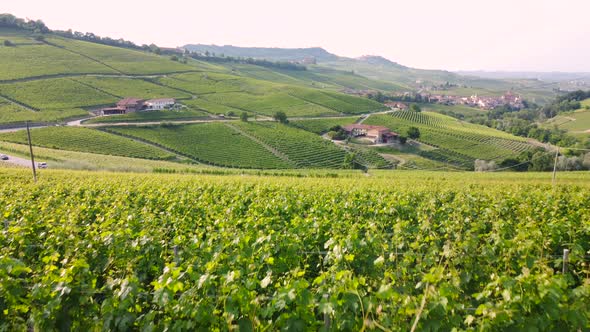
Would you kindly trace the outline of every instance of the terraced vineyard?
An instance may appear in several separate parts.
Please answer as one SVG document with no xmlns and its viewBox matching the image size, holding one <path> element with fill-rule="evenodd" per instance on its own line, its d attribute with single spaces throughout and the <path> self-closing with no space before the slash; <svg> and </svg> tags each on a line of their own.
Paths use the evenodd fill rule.
<svg viewBox="0 0 590 332">
<path fill-rule="evenodd" d="M 292 88 L 286 93 L 306 101 L 312 103 L 331 109 L 337 112 L 348 114 L 360 114 L 383 110 L 387 108 L 384 105 L 368 99 L 349 96 L 326 91 L 319 91 L 311 89 Z"/>
<path fill-rule="evenodd" d="M 112 69 L 81 56 L 56 47 L 40 43 L 31 38 L 21 37 L 21 45 L 17 45 L 13 47 L 0 47 L 0 81 L 10 80 L 47 75 L 88 73 L 117 73 Z M 15 40 L 13 36 L 7 36 L 6 40 Z M 0 27 L 0 35 L 2 30 Z"/>
<path fill-rule="evenodd" d="M 486 127 L 459 121 L 451 117 L 435 113 L 425 112 L 398 111 L 387 115 L 372 115 L 363 123 L 386 126 L 404 135 L 408 128 L 413 126 L 419 128 L 422 134 L 419 140 L 430 145 L 446 149 L 462 155 L 468 158 L 475 159 L 497 160 L 516 155 L 532 147 L 525 139 Z"/>
<path fill-rule="evenodd" d="M 330 118 L 329 117 L 322 119 L 309 119 L 293 121 L 289 122 L 293 125 L 297 127 L 320 135 L 325 133 L 331 128 L 338 125 L 342 126 L 355 123 L 359 118 L 357 117 L 346 117 Z"/>
<path fill-rule="evenodd" d="M 305 168 L 342 168 L 346 152 L 329 141 L 321 138 L 314 134 L 284 125 L 275 123 L 260 123 L 236 123 L 235 126 L 248 133 L 256 137 L 261 141 L 271 146 L 285 155 L 298 167 Z"/>
<path fill-rule="evenodd" d="M 225 167 L 268 169 L 290 168 L 294 167 L 291 163 L 281 159 L 263 146 L 226 125 L 221 123 L 206 123 L 201 124 L 170 126 L 136 127 L 109 127 L 109 131 L 142 139 L 157 144 L 204 163 Z"/>
<path fill-rule="evenodd" d="M 70 109 L 98 105 L 112 104 L 120 99 L 114 96 L 77 82 L 69 78 L 58 78 L 56 79 L 47 79 L 7 84 L 0 84 L 0 94 L 34 108 L 42 110 Z"/>
<path fill-rule="evenodd" d="M 242 176 L 188 176 L 42 171 L 38 183 L 31 182 L 29 170 L 0 169 L 0 213 L 3 219 L 0 241 L 0 325 L 1 331 L 194 330 L 412 331 L 489 331 L 584 331 L 590 329 L 590 285 L 588 265 L 590 250 L 590 187 L 587 173 L 563 175 L 575 184 L 551 186 L 548 174 L 495 174 L 487 176 L 443 173 L 403 172 L 389 178 L 318 179 L 272 178 Z M 564 248 L 571 251 L 567 263 L 562 260 Z"/>
<path fill-rule="evenodd" d="M 190 66 L 173 61 L 168 58 L 145 52 L 109 46 L 93 43 L 57 37 L 49 37 L 45 39 L 51 43 L 68 51 L 83 55 L 108 68 L 111 68 L 118 72 L 126 74 L 155 74 L 188 71 L 195 70 Z"/>
<path fill-rule="evenodd" d="M 57 149 L 95 153 L 109 155 L 114 155 L 150 159 L 172 159 L 174 155 L 161 149 L 125 138 L 92 129 L 77 127 L 48 127 L 31 130 L 32 145 Z M 0 140 L 5 141 L 24 144 L 28 143 L 26 131 L 19 131 L 8 133 L 0 133 Z"/>
<path fill-rule="evenodd" d="M 190 94 L 163 86 L 158 85 L 142 79 L 136 79 L 121 77 L 79 77 L 74 79 L 75 81 L 97 89 L 111 95 L 121 98 L 132 96 L 138 97 L 143 99 L 166 98 L 187 99 L 191 97 Z"/>
</svg>

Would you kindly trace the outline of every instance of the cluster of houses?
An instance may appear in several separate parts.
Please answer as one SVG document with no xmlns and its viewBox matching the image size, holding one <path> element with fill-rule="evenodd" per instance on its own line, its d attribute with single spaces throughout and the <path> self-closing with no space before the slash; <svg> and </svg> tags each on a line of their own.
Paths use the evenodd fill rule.
<svg viewBox="0 0 590 332">
<path fill-rule="evenodd" d="M 360 124 L 353 124 L 342 127 L 342 128 L 346 134 L 350 137 L 361 137 L 370 141 L 375 144 L 390 143 L 398 139 L 399 135 L 388 128 L 383 126 L 368 125 Z"/>
<path fill-rule="evenodd" d="M 448 105 L 466 105 L 472 107 L 476 107 L 487 110 L 494 109 L 498 107 L 507 106 L 513 109 L 520 109 L 525 108 L 524 101 L 520 95 L 513 94 L 512 92 L 508 92 L 501 96 L 481 96 L 475 95 L 468 97 L 445 95 L 438 95 L 422 94 L 421 97 L 431 103 L 436 103 Z"/>
<path fill-rule="evenodd" d="M 113 107 L 109 107 L 103 108 L 98 111 L 99 115 L 111 115 L 124 114 L 136 112 L 141 111 L 152 111 L 169 109 L 173 109 L 177 105 L 175 98 L 167 98 L 151 99 L 147 100 L 136 98 L 129 97 L 121 100 Z"/>
</svg>

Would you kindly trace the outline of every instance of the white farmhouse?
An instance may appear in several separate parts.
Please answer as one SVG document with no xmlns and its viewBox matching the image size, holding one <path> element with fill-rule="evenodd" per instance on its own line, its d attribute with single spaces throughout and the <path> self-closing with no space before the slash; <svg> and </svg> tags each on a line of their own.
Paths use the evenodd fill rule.
<svg viewBox="0 0 590 332">
<path fill-rule="evenodd" d="M 160 110 L 173 108 L 175 104 L 175 99 L 171 98 L 162 98 L 160 99 L 154 99 L 148 100 L 144 103 L 145 107 L 145 110 Z"/>
</svg>

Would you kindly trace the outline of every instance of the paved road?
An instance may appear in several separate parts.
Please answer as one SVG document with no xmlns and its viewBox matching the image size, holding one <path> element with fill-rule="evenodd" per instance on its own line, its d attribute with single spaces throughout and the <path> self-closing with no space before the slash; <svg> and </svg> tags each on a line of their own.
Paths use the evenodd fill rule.
<svg viewBox="0 0 590 332">
<path fill-rule="evenodd" d="M 31 161 L 27 159 L 22 158 L 13 156 L 14 155 L 10 155 L 6 154 L 9 156 L 9 159 L 7 160 L 0 160 L 1 163 L 7 163 L 23 167 L 27 167 L 30 168 L 31 166 Z M 0 154 L 5 154 L 1 151 L 0 150 Z"/>
</svg>

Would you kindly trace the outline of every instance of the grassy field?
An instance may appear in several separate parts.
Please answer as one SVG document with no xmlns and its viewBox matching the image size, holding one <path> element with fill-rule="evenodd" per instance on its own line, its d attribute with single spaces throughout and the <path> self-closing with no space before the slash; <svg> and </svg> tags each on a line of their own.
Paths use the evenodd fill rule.
<svg viewBox="0 0 590 332">
<path fill-rule="evenodd" d="M 244 176 L 201 176 L 105 173 L 41 170 L 38 183 L 32 182 L 29 170 L 0 168 L 0 205 L 4 223 L 0 238 L 0 297 L 0 328 L 7 330 L 97 330 L 182 330 L 188 326 L 196 330 L 277 330 L 297 328 L 303 330 L 354 330 L 371 329 L 408 331 L 415 325 L 417 330 L 589 330 L 590 311 L 587 257 L 590 247 L 590 179 L 587 173 L 564 174 L 564 180 L 575 184 L 551 186 L 550 174 L 487 174 L 400 172 L 387 176 L 323 179 Z M 570 250 L 566 272 L 562 272 L 564 248 Z"/>
<path fill-rule="evenodd" d="M 473 159 L 497 160 L 516 155 L 521 152 L 532 147 L 523 140 L 525 139 L 483 126 L 463 122 L 447 116 L 435 113 L 427 112 L 418 113 L 409 111 L 400 111 L 385 115 L 372 115 L 363 123 L 377 125 L 384 125 L 401 134 L 405 135 L 409 127 L 416 127 L 421 131 L 420 141 L 433 146 L 438 147 L 451 152 L 443 154 L 449 157 L 454 153 Z M 460 162 L 464 164 L 468 160 L 464 160 Z M 439 152 L 432 152 L 439 155 Z"/>
<path fill-rule="evenodd" d="M 97 154 L 114 155 L 150 159 L 173 159 L 174 155 L 159 148 L 148 145 L 125 138 L 103 132 L 98 130 L 79 127 L 45 127 L 31 130 L 31 138 L 33 145 L 38 146 L 56 149 L 95 153 Z M 8 133 L 0 133 L 0 140 L 16 143 L 26 144 L 28 142 L 27 138 L 26 131 L 20 131 Z"/>
<path fill-rule="evenodd" d="M 243 168 L 256 168 L 260 169 L 271 168 L 294 168 L 293 164 L 282 160 L 260 144 L 245 136 L 223 123 L 206 123 L 202 124 L 144 127 L 110 127 L 110 131 L 138 138 L 155 143 L 199 161 L 205 163 L 217 166 Z"/>
<path fill-rule="evenodd" d="M 590 99 L 587 99 L 581 102 L 582 108 L 573 112 L 563 113 L 547 121 L 544 125 L 548 127 L 556 126 L 561 129 L 567 130 L 569 132 L 573 134 L 590 134 L 589 129 L 590 131 L 590 109 L 585 108 L 587 107 L 590 108 Z"/>
</svg>

